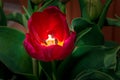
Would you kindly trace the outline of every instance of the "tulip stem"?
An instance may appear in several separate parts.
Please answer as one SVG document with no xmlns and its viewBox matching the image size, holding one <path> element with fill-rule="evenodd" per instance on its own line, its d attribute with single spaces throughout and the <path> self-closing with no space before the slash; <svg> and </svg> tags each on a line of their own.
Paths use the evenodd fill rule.
<svg viewBox="0 0 120 80">
<path fill-rule="evenodd" d="M 38 77 L 39 77 L 39 71 L 38 68 L 39 70 L 39 65 L 37 60 L 36 59 L 32 59 L 33 63 L 33 74 Z"/>
<path fill-rule="evenodd" d="M 53 79 L 51 80 L 57 80 L 56 77 L 56 66 L 54 61 L 51 62 L 52 66 L 52 77 Z"/>
</svg>

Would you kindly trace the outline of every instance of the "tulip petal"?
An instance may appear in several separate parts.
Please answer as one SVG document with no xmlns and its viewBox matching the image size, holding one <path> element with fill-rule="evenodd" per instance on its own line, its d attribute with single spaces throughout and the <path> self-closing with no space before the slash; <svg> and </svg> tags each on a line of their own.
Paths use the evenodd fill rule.
<svg viewBox="0 0 120 80">
<path fill-rule="evenodd" d="M 24 41 L 24 47 L 26 48 L 27 52 L 31 54 L 32 55 L 34 55 L 36 52 L 33 46 L 32 44 L 31 46 L 31 42 L 28 34 L 26 34 L 26 39 Z"/>
<path fill-rule="evenodd" d="M 68 39 L 66 39 L 63 46 L 55 45 L 48 47 L 47 46 L 48 49 L 51 53 L 49 53 L 53 55 L 51 55 L 52 59 L 49 61 L 56 60 L 61 60 L 67 57 L 72 51 L 74 47 L 75 38 L 76 34 L 75 32 L 72 32 Z M 51 50 L 52 51 L 50 51 L 50 50 Z"/>
<path fill-rule="evenodd" d="M 32 56 L 34 58 L 35 58 L 39 59 L 39 57 L 42 61 L 44 57 L 43 56 L 45 55 L 42 54 L 38 54 L 36 46 L 35 47 L 32 43 L 35 41 L 32 41 L 29 34 L 26 34 L 26 39 L 24 41 L 24 46 L 31 57 Z M 41 50 L 40 49 L 40 51 L 41 51 Z M 38 56 L 39 55 L 41 56 Z"/>
<path fill-rule="evenodd" d="M 46 9 L 42 12 L 35 12 L 29 20 L 28 22 L 29 30 L 30 33 L 34 33 L 33 34 L 35 37 L 34 31 L 35 33 L 36 31 L 39 36 L 41 41 L 43 41 L 47 39 L 48 38 L 48 34 L 51 34 L 52 35 L 59 40 L 62 41 L 68 37 L 69 35 L 69 29 L 67 24 L 65 15 L 61 12 L 60 11 L 58 8 L 54 7 L 51 7 Z"/>
<path fill-rule="evenodd" d="M 71 53 L 74 48 L 74 45 L 76 34 L 75 32 L 72 32 L 69 37 L 69 38 L 65 40 L 64 45 L 63 44 L 61 52 L 58 57 L 58 58 L 55 59 L 60 60 L 61 60 L 65 58 Z M 58 52 L 58 51 L 57 50 L 57 52 Z"/>
</svg>

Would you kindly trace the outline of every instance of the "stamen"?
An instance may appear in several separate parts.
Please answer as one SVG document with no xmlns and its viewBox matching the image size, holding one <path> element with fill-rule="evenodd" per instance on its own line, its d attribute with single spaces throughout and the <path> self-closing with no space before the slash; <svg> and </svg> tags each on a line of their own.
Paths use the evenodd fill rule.
<svg viewBox="0 0 120 80">
<path fill-rule="evenodd" d="M 42 43 L 40 44 L 46 46 L 56 45 L 63 46 L 63 40 L 62 42 L 55 38 L 50 34 L 48 34 L 48 39 L 47 39 Z"/>
<path fill-rule="evenodd" d="M 45 41 L 47 45 L 55 45 L 56 43 L 56 39 L 52 37 L 53 36 L 49 34 L 48 37 L 49 38 Z"/>
</svg>

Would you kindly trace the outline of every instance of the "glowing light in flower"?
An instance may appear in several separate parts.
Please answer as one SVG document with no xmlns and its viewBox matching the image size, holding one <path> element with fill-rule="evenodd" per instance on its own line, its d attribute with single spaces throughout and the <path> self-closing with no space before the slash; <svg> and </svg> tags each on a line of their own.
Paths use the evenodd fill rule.
<svg viewBox="0 0 120 80">
<path fill-rule="evenodd" d="M 64 41 L 60 41 L 52 36 L 51 34 L 48 34 L 48 39 L 45 40 L 43 44 L 42 42 L 41 45 L 46 46 L 56 45 L 63 46 Z"/>
<path fill-rule="evenodd" d="M 49 34 L 48 37 L 48 39 L 44 42 L 46 42 L 46 46 L 47 44 L 48 46 L 57 44 L 56 40 L 54 39 L 56 38 L 51 37 L 53 36 Z"/>
<path fill-rule="evenodd" d="M 29 33 L 26 34 L 26 39 L 25 37 L 24 44 L 25 48 L 30 56 L 39 60 L 46 61 L 61 60 L 67 57 L 72 51 L 74 47 L 75 35 L 76 35 L 75 32 L 70 32 L 66 21 L 66 16 L 56 7 L 52 6 L 47 8 L 42 12 L 37 12 L 33 13 L 33 14 L 30 19 L 29 18 L 28 25 Z"/>
</svg>

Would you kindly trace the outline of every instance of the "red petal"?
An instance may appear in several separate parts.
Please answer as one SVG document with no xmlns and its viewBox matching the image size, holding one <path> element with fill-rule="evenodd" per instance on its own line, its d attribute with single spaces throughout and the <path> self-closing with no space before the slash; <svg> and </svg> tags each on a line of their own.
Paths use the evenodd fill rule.
<svg viewBox="0 0 120 80">
<path fill-rule="evenodd" d="M 31 46 L 31 42 L 28 34 L 26 34 L 26 39 L 24 41 L 24 46 L 26 49 L 28 53 L 32 54 L 36 53 L 35 48 L 34 48 L 32 44 Z"/>
<path fill-rule="evenodd" d="M 37 50 L 39 49 L 35 47 L 37 47 L 34 43 L 34 42 L 31 38 L 29 34 L 26 34 L 26 39 L 24 41 L 24 45 L 27 51 L 30 56 L 39 60 L 44 60 L 44 52 L 43 54 L 42 50 Z M 35 43 L 37 42 L 36 40 Z M 38 54 L 38 52 L 39 52 L 39 53 Z"/>
<path fill-rule="evenodd" d="M 48 54 L 45 56 L 48 58 L 45 58 L 49 61 L 57 60 L 61 60 L 65 58 L 71 53 L 74 48 L 74 45 L 76 34 L 75 32 L 72 32 L 70 36 L 66 39 L 63 46 L 56 45 L 50 46 L 45 48 L 44 52 Z"/>
<path fill-rule="evenodd" d="M 49 34 L 53 35 L 53 36 L 61 41 L 65 39 L 69 36 L 69 31 L 68 26 L 67 24 L 65 15 L 62 13 L 61 13 L 59 9 L 55 7 L 50 7 L 46 9 L 42 12 L 35 12 L 29 20 L 28 22 L 29 30 L 29 31 L 32 35 L 36 36 L 36 32 L 37 34 L 40 38 L 41 41 L 43 41 L 47 39 L 48 35 Z"/>
<path fill-rule="evenodd" d="M 72 32 L 68 39 L 66 39 L 62 48 L 63 48 L 59 56 L 60 57 L 55 59 L 59 60 L 66 58 L 70 53 L 71 53 L 74 48 L 74 45 L 76 34 L 75 32 Z"/>
<path fill-rule="evenodd" d="M 28 33 L 26 36 L 26 38 L 24 42 L 24 45 L 30 56 L 32 56 L 32 57 L 37 59 L 40 60 L 48 62 L 49 61 L 57 60 L 61 60 L 65 58 L 70 54 L 74 47 L 75 35 L 74 31 L 73 33 L 71 33 L 70 37 L 66 40 L 65 41 L 63 46 L 56 45 L 48 46 L 48 47 L 40 45 L 38 41 L 37 43 L 37 41 L 32 39 L 32 37 L 31 39 Z"/>
</svg>

